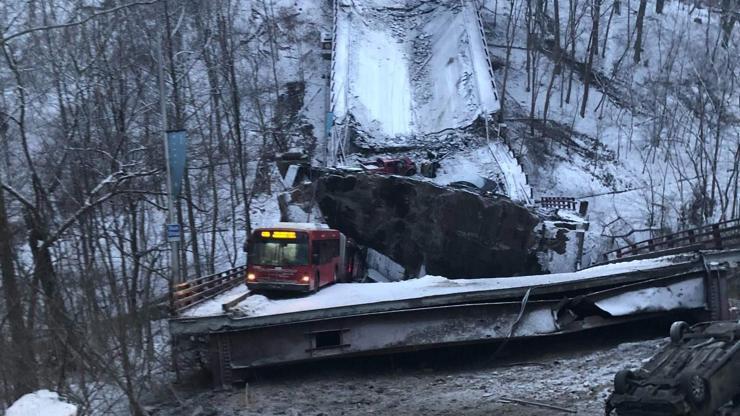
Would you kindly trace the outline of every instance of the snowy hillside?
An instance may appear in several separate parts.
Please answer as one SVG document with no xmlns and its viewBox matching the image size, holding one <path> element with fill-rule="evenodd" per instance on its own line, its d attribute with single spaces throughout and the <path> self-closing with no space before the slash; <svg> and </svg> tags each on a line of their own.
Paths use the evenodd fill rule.
<svg viewBox="0 0 740 416">
<path fill-rule="evenodd" d="M 591 249 L 596 252 L 612 241 L 598 236 L 622 236 L 630 242 L 671 230 L 738 216 L 737 196 L 738 150 L 740 143 L 740 90 L 734 81 L 740 73 L 738 35 L 735 30 L 726 46 L 721 46 L 725 33 L 720 25 L 721 11 L 680 2 L 667 2 L 659 14 L 655 2 L 646 3 L 640 62 L 634 51 L 639 3 L 606 3 L 596 11 L 592 3 L 556 2 L 543 11 L 548 24 L 530 31 L 545 42 L 533 50 L 526 50 L 527 28 L 524 3 L 486 1 L 485 14 L 492 54 L 500 65 L 506 62 L 507 45 L 512 45 L 508 64 L 504 120 L 510 125 L 514 146 L 523 156 L 537 196 L 566 195 L 589 201 L 592 225 Z M 599 12 L 598 50 L 594 55 L 588 97 L 584 95 L 593 13 Z M 560 57 L 554 53 L 554 5 L 559 5 Z M 502 86 L 505 69 L 498 67 L 497 76 Z M 580 14 L 573 15 L 570 9 L 577 7 Z M 621 237 L 614 242 L 624 244 Z"/>
<path fill-rule="evenodd" d="M 445 190 L 483 199 L 475 188 L 492 185 L 497 197 L 525 212 L 541 213 L 536 204 L 544 196 L 565 196 L 589 203 L 584 266 L 610 247 L 740 216 L 740 41 L 737 1 L 591 0 L 353 0 L 31 1 L 9 0 L 0 6 L 0 376 L 0 409 L 31 393 L 29 406 L 46 399 L 65 405 L 43 388 L 52 388 L 86 414 L 147 414 L 149 402 L 172 397 L 173 370 L 166 325 L 167 301 L 178 281 L 211 275 L 245 263 L 244 243 L 251 230 L 281 220 L 280 195 L 300 193 L 306 174 L 296 184 L 283 182 L 276 164 L 282 156 L 299 153 L 314 166 L 355 168 L 378 157 L 410 157 L 420 169 L 410 181 L 425 186 L 467 182 Z M 181 193 L 169 203 L 164 141 L 171 130 L 186 131 L 187 146 Z M 383 281 L 412 276 L 381 253 L 373 253 L 371 277 Z M 287 207 L 304 221 L 323 221 L 313 193 L 304 192 L 305 207 Z M 381 284 L 409 294 L 419 291 L 418 282 Z M 477 225 L 478 217 L 457 210 L 451 216 Z M 435 178 L 421 175 L 421 165 L 438 167 Z M 567 220 L 568 214 L 541 222 L 553 226 Z M 550 261 L 564 271 L 577 262 Z M 561 243 L 570 250 L 577 245 L 573 239 Z M 348 296 L 364 292 L 359 282 Z M 423 228 L 429 216 L 416 218 Z"/>
</svg>

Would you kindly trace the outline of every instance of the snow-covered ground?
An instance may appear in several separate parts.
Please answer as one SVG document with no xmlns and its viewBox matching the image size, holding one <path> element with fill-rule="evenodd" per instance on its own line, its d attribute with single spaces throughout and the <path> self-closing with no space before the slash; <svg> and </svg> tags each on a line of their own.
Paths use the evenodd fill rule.
<svg viewBox="0 0 740 416">
<path fill-rule="evenodd" d="M 461 181 L 469 182 L 481 188 L 485 187 L 485 179 L 491 180 L 501 185 L 499 192 L 509 196 L 513 200 L 528 205 L 533 202 L 531 196 L 531 189 L 526 175 L 509 148 L 503 142 L 496 140 L 484 144 L 480 147 L 462 150 L 442 160 L 436 176 L 432 181 L 440 185 L 447 185 L 452 182 Z"/>
<path fill-rule="evenodd" d="M 530 287 L 601 278 L 636 271 L 642 271 L 669 265 L 681 257 L 680 255 L 653 259 L 639 260 L 595 267 L 572 273 L 568 273 L 502 278 L 467 279 L 449 279 L 437 276 L 426 276 L 421 278 L 397 282 L 379 283 L 337 283 L 308 296 L 285 299 L 269 299 L 262 295 L 252 295 L 234 307 L 234 311 L 244 316 L 265 316 L 303 311 L 397 300 L 412 299 L 438 295 Z M 184 316 L 189 317 L 218 315 L 223 312 L 220 305 L 248 292 L 245 286 L 240 286 L 224 294 L 184 312 Z"/>
<path fill-rule="evenodd" d="M 519 343 L 503 350 L 503 357 L 493 358 L 496 346 L 455 353 L 428 351 L 409 363 L 402 357 L 374 358 L 364 363 L 360 359 L 279 370 L 269 370 L 244 386 L 225 392 L 190 395 L 183 406 L 161 411 L 161 416 L 175 416 L 184 409 L 200 409 L 203 415 L 216 408 L 222 414 L 245 416 L 300 415 L 388 415 L 405 416 L 428 415 L 464 415 L 549 416 L 563 413 L 550 409 L 513 403 L 509 399 L 532 401 L 566 408 L 585 416 L 603 416 L 604 402 L 612 388 L 614 375 L 620 369 L 637 367 L 668 341 L 664 339 L 622 343 L 615 342 L 601 333 L 571 341 L 554 338 Z M 626 331 L 609 331 L 627 338 Z"/>
<path fill-rule="evenodd" d="M 24 395 L 10 406 L 6 411 L 5 416 L 77 416 L 77 407 L 61 399 L 57 393 L 46 390 L 38 390 L 38 391 Z"/>
<path fill-rule="evenodd" d="M 186 317 L 209 316 L 223 314 L 223 310 L 222 305 L 234 300 L 241 296 L 245 295 L 250 292 L 246 287 L 246 285 L 240 284 L 240 285 L 224 292 L 204 302 L 191 307 L 182 312 L 182 316 Z"/>
<path fill-rule="evenodd" d="M 367 135 L 366 140 L 387 145 L 390 140 L 397 144 L 404 138 L 468 126 L 479 116 L 493 113 L 499 109 L 497 94 L 489 73 L 489 65 L 474 12 L 469 2 L 407 2 L 401 7 L 395 2 L 372 0 L 363 2 L 340 1 L 335 35 L 336 50 L 332 70 L 333 84 L 332 107 L 337 124 L 343 125 L 351 115 Z"/>
</svg>

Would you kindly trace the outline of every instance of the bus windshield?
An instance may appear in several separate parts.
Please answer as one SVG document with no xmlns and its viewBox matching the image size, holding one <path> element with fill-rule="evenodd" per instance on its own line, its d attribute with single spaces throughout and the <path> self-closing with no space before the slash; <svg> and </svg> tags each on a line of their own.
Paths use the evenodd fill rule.
<svg viewBox="0 0 740 416">
<path fill-rule="evenodd" d="M 249 263 L 256 265 L 277 266 L 292 266 L 305 265 L 309 264 L 309 258 L 308 241 L 265 240 L 254 241 L 252 251 L 249 257 Z"/>
</svg>

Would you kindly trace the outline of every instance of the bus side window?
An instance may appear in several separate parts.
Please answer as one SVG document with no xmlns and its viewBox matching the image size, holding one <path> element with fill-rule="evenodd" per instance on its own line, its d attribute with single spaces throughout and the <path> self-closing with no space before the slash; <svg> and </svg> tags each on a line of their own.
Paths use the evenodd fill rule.
<svg viewBox="0 0 740 416">
<path fill-rule="evenodd" d="M 311 263 L 315 265 L 321 264 L 321 259 L 320 255 L 321 251 L 321 245 L 322 241 L 313 241 L 312 246 L 312 248 Z"/>
<path fill-rule="evenodd" d="M 339 256 L 339 239 L 333 240 L 327 240 L 323 241 L 324 245 L 322 249 L 322 264 L 328 263 L 334 258 Z"/>
<path fill-rule="evenodd" d="M 321 264 L 321 265 L 329 263 L 334 258 L 339 256 L 339 239 L 333 240 L 319 240 L 313 242 L 313 249 L 312 260 L 313 264 Z"/>
</svg>

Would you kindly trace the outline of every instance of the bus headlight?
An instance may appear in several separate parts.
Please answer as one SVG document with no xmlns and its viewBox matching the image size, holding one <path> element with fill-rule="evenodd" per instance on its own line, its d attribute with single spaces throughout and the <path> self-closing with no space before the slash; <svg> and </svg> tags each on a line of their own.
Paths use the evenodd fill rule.
<svg viewBox="0 0 740 416">
<path fill-rule="evenodd" d="M 307 275 L 304 275 L 301 279 L 301 281 L 305 283 L 309 283 L 310 279 L 311 278 Z"/>
<path fill-rule="evenodd" d="M 248 273 L 247 276 L 247 280 L 252 281 L 253 281 L 257 278 L 256 277 L 254 273 Z"/>
</svg>

